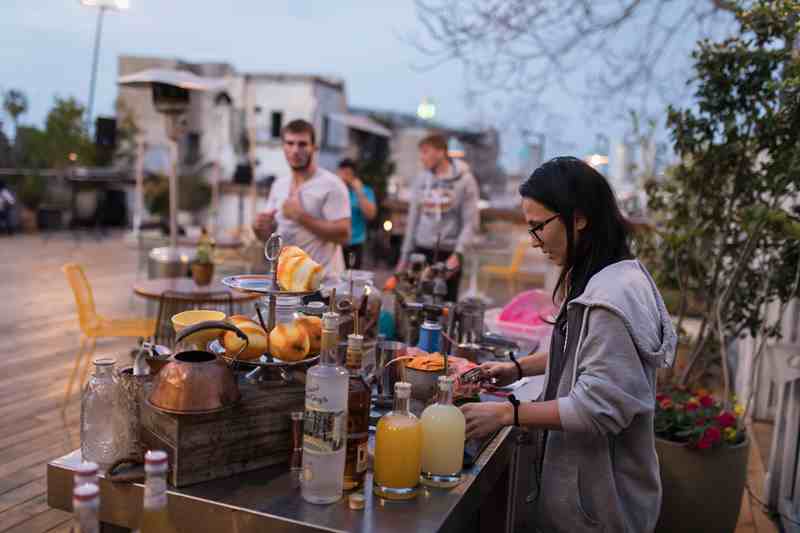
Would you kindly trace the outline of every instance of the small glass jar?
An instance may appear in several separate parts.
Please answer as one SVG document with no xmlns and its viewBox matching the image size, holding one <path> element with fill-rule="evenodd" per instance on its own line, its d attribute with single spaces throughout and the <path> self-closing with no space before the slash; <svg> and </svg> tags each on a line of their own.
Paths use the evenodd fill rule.
<svg viewBox="0 0 800 533">
<path fill-rule="evenodd" d="M 94 360 L 95 371 L 89 380 L 83 392 L 81 404 L 81 450 L 83 460 L 95 462 L 104 470 L 108 468 L 116 458 L 116 442 L 114 430 L 114 406 L 117 396 L 118 382 L 114 372 L 115 358 L 98 358 Z"/>
<path fill-rule="evenodd" d="M 374 340 L 378 333 L 378 324 L 381 307 L 381 293 L 374 284 L 374 272 L 362 270 L 347 270 L 341 276 L 339 282 L 335 285 L 336 291 L 336 307 L 341 316 L 339 334 L 341 338 L 345 339 L 354 332 L 353 308 L 361 306 L 362 296 L 367 295 L 366 313 L 359 316 L 359 333 L 369 340 Z M 327 288 L 328 292 L 324 296 L 329 297 L 331 288 Z"/>
<path fill-rule="evenodd" d="M 290 323 L 299 316 L 303 308 L 302 298 L 294 296 L 278 296 L 276 299 L 276 311 L 275 324 L 286 324 Z M 266 325 L 269 319 L 269 297 L 264 297 L 260 302 L 256 303 L 260 311 Z M 258 321 L 257 315 L 254 320 Z"/>
</svg>

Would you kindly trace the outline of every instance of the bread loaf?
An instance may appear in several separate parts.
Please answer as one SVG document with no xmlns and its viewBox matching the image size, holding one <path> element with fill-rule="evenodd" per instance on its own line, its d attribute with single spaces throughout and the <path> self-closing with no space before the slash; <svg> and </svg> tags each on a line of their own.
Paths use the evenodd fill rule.
<svg viewBox="0 0 800 533">
<path fill-rule="evenodd" d="M 309 338 L 310 344 L 310 354 L 319 354 L 321 349 L 322 327 L 322 322 L 321 318 L 314 316 L 302 316 L 294 320 L 297 325 L 305 330 Z"/>
<path fill-rule="evenodd" d="M 266 333 L 260 325 L 246 317 L 241 315 L 236 315 L 230 318 L 232 323 L 248 336 L 248 346 L 238 357 L 239 360 L 255 360 L 267 351 L 267 338 Z M 227 331 L 222 335 L 222 344 L 226 351 L 227 357 L 234 357 L 244 343 L 235 332 Z"/>
<path fill-rule="evenodd" d="M 323 267 L 311 259 L 309 255 L 301 249 L 295 246 L 287 246 L 282 251 L 278 261 L 277 274 L 278 282 L 282 290 L 295 292 L 314 291 L 318 289 L 323 276 Z"/>
<path fill-rule="evenodd" d="M 271 355 L 286 362 L 295 362 L 304 359 L 308 354 L 310 350 L 310 341 L 305 329 L 293 322 L 288 324 L 278 324 L 271 332 L 269 338 Z"/>
</svg>

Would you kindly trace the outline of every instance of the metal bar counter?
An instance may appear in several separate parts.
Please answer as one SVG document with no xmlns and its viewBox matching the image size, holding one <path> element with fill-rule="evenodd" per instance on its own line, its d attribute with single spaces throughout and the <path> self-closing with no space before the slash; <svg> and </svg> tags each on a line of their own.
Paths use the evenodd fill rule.
<svg viewBox="0 0 800 533">
<path fill-rule="evenodd" d="M 453 489 L 421 488 L 418 497 L 412 501 L 390 502 L 372 495 L 372 471 L 367 473 L 364 493 L 366 502 L 364 510 L 350 510 L 347 501 L 348 492 L 339 502 L 328 505 L 313 505 L 302 500 L 299 487 L 293 486 L 287 466 L 283 464 L 179 489 L 172 487 L 167 491 L 170 515 L 181 531 L 236 532 L 265 531 L 277 532 L 314 531 L 340 532 L 349 531 L 372 532 L 433 532 L 479 531 L 483 522 L 493 531 L 507 531 L 509 482 L 515 439 L 510 428 L 503 428 L 485 449 L 473 466 L 464 470 L 462 483 Z M 116 483 L 100 479 L 101 501 L 100 518 L 103 523 L 134 529 L 141 511 L 143 492 L 143 484 Z M 71 496 L 74 470 L 81 460 L 80 449 L 49 463 L 47 470 L 48 504 L 52 507 L 72 511 Z"/>
</svg>

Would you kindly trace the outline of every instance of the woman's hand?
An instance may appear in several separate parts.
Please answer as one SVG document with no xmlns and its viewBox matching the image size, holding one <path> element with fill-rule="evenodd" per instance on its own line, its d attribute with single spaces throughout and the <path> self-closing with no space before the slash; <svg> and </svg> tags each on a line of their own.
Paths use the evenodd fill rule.
<svg viewBox="0 0 800 533">
<path fill-rule="evenodd" d="M 482 403 L 468 403 L 461 406 L 461 410 L 465 417 L 466 421 L 466 439 L 483 437 L 504 426 L 513 424 L 513 407 L 511 403 L 505 402 L 486 402 Z"/>
<path fill-rule="evenodd" d="M 495 386 L 504 386 L 514 382 L 518 379 L 518 372 L 516 366 L 513 362 L 484 362 L 480 367 L 482 375 L 488 378 L 496 378 Z"/>
</svg>

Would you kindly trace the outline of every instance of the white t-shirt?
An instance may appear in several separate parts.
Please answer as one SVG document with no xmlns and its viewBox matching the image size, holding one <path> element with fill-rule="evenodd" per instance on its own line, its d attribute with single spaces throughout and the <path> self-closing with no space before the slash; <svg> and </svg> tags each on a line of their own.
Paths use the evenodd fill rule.
<svg viewBox="0 0 800 533">
<path fill-rule="evenodd" d="M 314 260 L 324 266 L 327 274 L 340 275 L 345 269 L 341 245 L 330 241 L 324 241 L 298 223 L 288 219 L 284 216 L 281 208 L 291 192 L 292 176 L 285 176 L 276 179 L 273 183 L 264 210 L 276 209 L 277 230 L 283 239 L 284 245 L 295 245 L 307 252 Z M 350 218 L 351 212 L 348 189 L 339 176 L 319 167 L 314 175 L 299 187 L 300 202 L 304 210 L 312 217 L 331 221 Z"/>
</svg>

